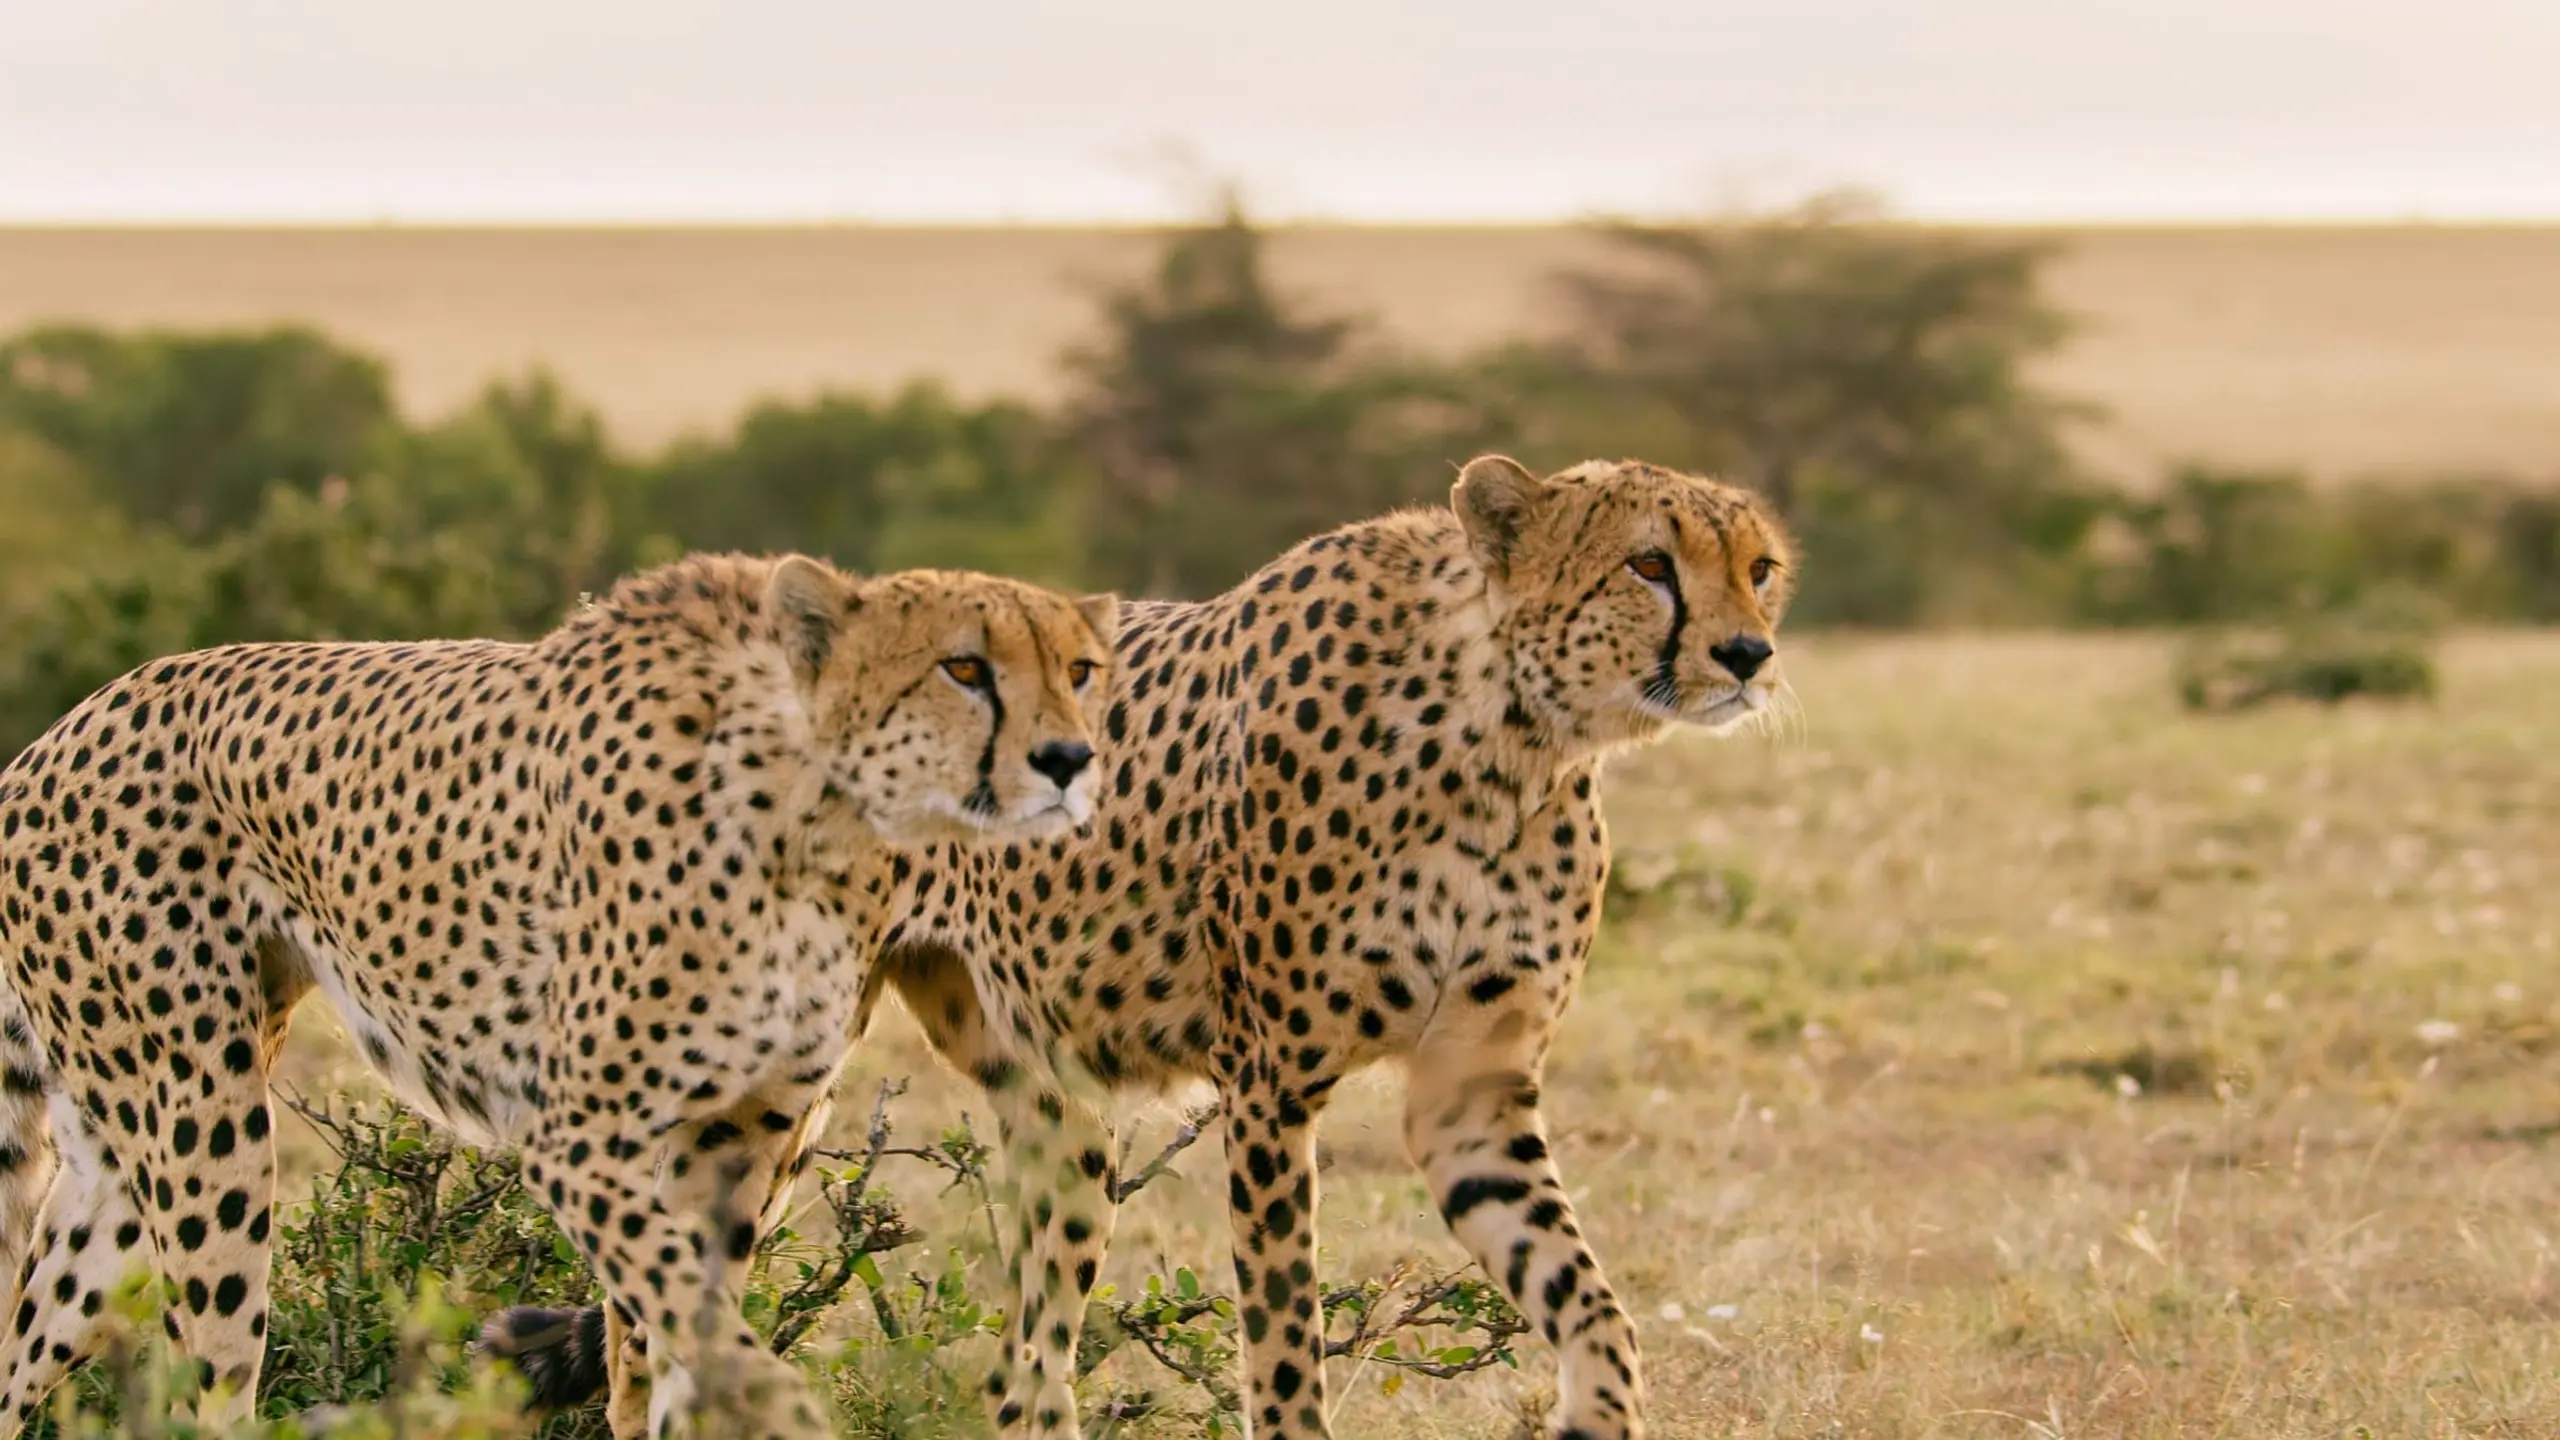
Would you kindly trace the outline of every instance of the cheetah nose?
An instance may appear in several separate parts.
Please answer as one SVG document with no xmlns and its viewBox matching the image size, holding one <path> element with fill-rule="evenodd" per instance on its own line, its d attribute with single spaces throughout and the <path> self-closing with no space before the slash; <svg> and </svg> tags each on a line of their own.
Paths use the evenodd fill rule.
<svg viewBox="0 0 2560 1440">
<path fill-rule="evenodd" d="M 1036 747 L 1029 756 L 1030 766 L 1064 790 L 1084 770 L 1093 757 L 1092 747 L 1086 743 L 1053 741 Z"/>
<path fill-rule="evenodd" d="M 1764 638 L 1748 635 L 1737 635 L 1731 639 L 1709 648 L 1710 657 L 1727 669 L 1739 681 L 1748 682 L 1773 655 L 1773 645 Z"/>
</svg>

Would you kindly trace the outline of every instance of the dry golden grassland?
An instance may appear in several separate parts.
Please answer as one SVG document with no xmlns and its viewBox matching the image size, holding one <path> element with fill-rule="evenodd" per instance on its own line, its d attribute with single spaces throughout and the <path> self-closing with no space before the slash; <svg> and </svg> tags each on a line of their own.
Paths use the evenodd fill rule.
<svg viewBox="0 0 2560 1440">
<path fill-rule="evenodd" d="M 1056 355 L 1090 324 L 1089 282 L 1135 274 L 1155 243 L 1143 232 L 1024 229 L 379 230 L 0 230 L 0 333 L 45 318 L 188 326 L 306 319 L 388 356 L 410 407 L 428 414 L 459 402 L 495 372 L 546 362 L 602 407 L 617 433 L 638 445 L 729 422 L 750 400 L 833 385 L 881 388 L 930 374 L 970 394 L 1053 392 Z M 2560 228 L 2099 229 L 2049 234 L 2067 248 L 2051 275 L 2058 302 L 2083 317 L 2084 331 L 2047 378 L 2116 411 L 2114 424 L 2085 438 L 2089 457 L 2123 476 L 2144 476 L 2178 457 L 2303 466 L 2334 475 L 2472 466 L 2544 476 L 2560 466 Z M 1598 254 L 1588 237 L 1565 229 L 1377 229 L 1288 231 L 1274 251 L 1281 280 L 1300 294 L 1373 313 L 1406 342 L 1449 349 L 1555 325 L 1561 316 L 1543 276 Z"/>
<path fill-rule="evenodd" d="M 2455 641 L 2437 703 L 2195 717 L 2176 709 L 2159 641 L 2055 638 L 1802 639 L 1788 657 L 1807 720 L 1784 735 L 1673 741 L 1619 765 L 1607 783 L 1619 857 L 1604 943 L 1548 1075 L 1554 1143 L 1584 1221 L 1644 1331 L 1658 1436 L 2546 1436 L 2560 1432 L 2560 1206 L 2560 899 L 2560 637 L 2505 635 Z M 1400 1151 L 1396 1076 L 1378 1071 L 1350 1088 L 1326 1119 L 1323 1224 L 1330 1276 L 1460 1258 Z M 1501 1436 L 1553 1375 L 1534 1341 L 1521 1368 L 1386 1394 L 1377 1372 L 1334 1375 L 1339 1433 L 1411 1440 Z M 1221 1160 L 1205 1143 L 1127 1208 L 1110 1279 L 1190 1264 L 1214 1284 L 1227 1275 Z M 969 1091 L 936 1068 L 901 1015 L 861 1048 L 839 1123 L 849 1144 L 879 1077 L 917 1077 L 895 1114 L 912 1140 L 971 1107 Z M 908 1198 L 945 1243 L 973 1223 L 919 1166 Z M 1151 1154 L 1178 1112 L 1167 1102 L 1134 1113 L 1127 1138 Z M 308 1067 L 325 1063 L 327 1022 L 315 1011 L 294 1043 Z M 1146 1379 L 1134 1357 L 1107 1373 Z"/>
</svg>

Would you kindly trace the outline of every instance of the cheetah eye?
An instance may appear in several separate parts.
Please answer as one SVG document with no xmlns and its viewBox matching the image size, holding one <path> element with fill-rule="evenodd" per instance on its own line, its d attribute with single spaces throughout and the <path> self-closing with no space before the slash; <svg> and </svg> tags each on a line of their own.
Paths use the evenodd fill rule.
<svg viewBox="0 0 2560 1440">
<path fill-rule="evenodd" d="M 942 668 L 955 682 L 968 689 L 981 690 L 989 688 L 992 680 L 992 669 L 984 659 L 971 656 L 950 658 L 942 662 Z"/>
<path fill-rule="evenodd" d="M 1082 689 L 1089 683 L 1099 668 L 1096 662 L 1086 659 L 1078 659 L 1070 664 L 1068 672 L 1071 683 L 1076 689 Z"/>
<path fill-rule="evenodd" d="M 1641 580 L 1652 585 L 1664 585 L 1670 583 L 1675 572 L 1670 557 L 1658 551 L 1641 553 L 1627 561 L 1628 569 Z"/>
<path fill-rule="evenodd" d="M 1748 571 L 1751 583 L 1755 589 L 1765 586 L 1774 574 L 1780 567 L 1774 559 L 1765 556 L 1752 560 Z"/>
</svg>

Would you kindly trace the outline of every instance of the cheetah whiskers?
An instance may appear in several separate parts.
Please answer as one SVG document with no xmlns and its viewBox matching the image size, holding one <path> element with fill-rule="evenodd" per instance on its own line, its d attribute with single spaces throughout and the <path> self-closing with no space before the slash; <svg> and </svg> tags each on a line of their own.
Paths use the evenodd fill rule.
<svg viewBox="0 0 2560 1440">
<path fill-rule="evenodd" d="M 1677 682 L 1669 676 L 1657 673 L 1645 681 L 1640 692 L 1643 704 L 1665 715 L 1677 715 L 1681 709 Z"/>
<path fill-rule="evenodd" d="M 1802 749 L 1810 745 L 1810 725 L 1800 694 L 1789 680 L 1780 678 L 1769 692 L 1770 704 L 1751 717 L 1751 726 L 1756 733 L 1779 745 Z"/>
</svg>

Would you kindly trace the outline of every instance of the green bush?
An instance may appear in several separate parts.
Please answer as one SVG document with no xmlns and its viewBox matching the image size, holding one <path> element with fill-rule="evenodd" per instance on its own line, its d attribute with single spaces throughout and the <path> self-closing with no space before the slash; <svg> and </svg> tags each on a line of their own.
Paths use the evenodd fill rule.
<svg viewBox="0 0 2560 1440">
<path fill-rule="evenodd" d="M 2193 638 L 2181 656 L 2176 675 L 2181 700 L 2192 710 L 2228 712 L 2289 699 L 2331 704 L 2358 697 L 2392 699 L 2432 697 L 2437 684 L 2435 608 L 2409 591 L 2381 590 L 2294 621 L 2272 632 L 2212 632 Z"/>
<path fill-rule="evenodd" d="M 137 1282 L 119 1305 L 125 1324 L 105 1358 L 75 1375 L 30 1440 L 364 1440 L 438 1432 L 462 1440 L 603 1440 L 600 1409 L 528 1417 L 522 1381 L 471 1339 L 483 1318 L 513 1305 L 574 1309 L 597 1294 L 583 1261 L 517 1181 L 513 1157 L 464 1148 L 397 1104 L 314 1103 L 289 1095 L 285 1104 L 320 1136 L 332 1159 L 304 1199 L 280 1206 L 268 1352 L 256 1425 L 246 1433 L 214 1437 L 170 1416 L 191 1410 L 191 1372 L 168 1359 L 149 1286 Z M 747 1283 L 746 1316 L 777 1352 L 800 1362 L 853 1440 L 925 1440 L 982 1433 L 982 1384 L 1006 1304 L 989 1150 L 960 1125 L 919 1146 L 896 1144 L 891 1109 L 904 1084 L 880 1088 L 860 1152 L 821 1152 L 815 1224 L 779 1227 L 760 1247 Z M 1183 1267 L 1125 1299 L 1103 1286 L 1089 1313 L 1079 1367 L 1096 1421 L 1146 1422 L 1152 1435 L 1236 1436 L 1236 1308 Z M 1325 1297 L 1332 1355 L 1362 1358 L 1391 1377 L 1450 1378 L 1516 1360 L 1511 1345 L 1525 1326 L 1481 1275 L 1420 1270 L 1340 1286 Z M 924 1165 L 970 1199 L 986 1226 L 928 1238 L 910 1224 L 878 1178 L 889 1164 Z M 1153 1161 L 1120 1183 L 1125 1201 L 1206 1131 L 1207 1114 L 1194 1116 Z M 1104 1383 L 1093 1372 L 1122 1349 L 1151 1358 L 1141 1373 Z"/>
<path fill-rule="evenodd" d="M 325 479 L 373 470 L 402 434 L 383 364 L 303 327 L 241 332 L 115 334 L 87 326 L 49 326 L 0 341 L 0 430 L 15 430 L 46 442 L 86 471 L 102 496 L 139 525 L 166 526 L 192 541 L 245 523 L 275 484 L 314 491 Z"/>
<path fill-rule="evenodd" d="M 618 452 L 594 412 L 542 371 L 498 380 L 453 413 L 414 425 L 397 413 L 381 363 L 301 328 L 188 334 L 51 325 L 0 340 L 0 751 L 13 751 L 99 684 L 157 654 L 230 640 L 536 635 L 620 574 L 687 549 L 805 550 L 858 570 L 960 565 L 1141 595 L 1198 596 L 1223 588 L 1306 534 L 1402 504 L 1438 502 L 1462 460 L 1495 447 L 1550 468 L 1592 457 L 1640 456 L 1756 486 L 1799 532 L 1812 574 L 1792 624 L 2271 625 L 2395 584 L 2425 590 L 2456 620 L 2560 620 L 2560 486 L 2465 474 L 2326 488 L 2291 474 L 2181 465 L 2156 485 L 2110 490 L 2073 470 L 2065 439 L 2084 409 L 2033 384 L 2034 366 L 2068 331 L 2042 287 L 2052 249 L 1893 224 L 1862 202 L 1827 196 L 1793 209 L 1685 226 L 1603 226 L 1607 259 L 1558 278 L 1569 322 L 1562 339 L 1517 337 L 1451 357 L 1400 352 L 1363 320 L 1283 292 L 1268 265 L 1272 236 L 1234 203 L 1165 235 L 1154 267 L 1101 294 L 1092 338 L 1067 354 L 1064 402 L 962 401 L 936 385 L 757 404 L 732 427 L 646 456 Z"/>
<path fill-rule="evenodd" d="M 687 549 L 800 550 L 860 572 L 931 566 L 1001 570 L 1038 581 L 1069 581 L 1082 567 L 1073 509 L 1081 487 L 1074 455 L 1035 411 L 1009 401 L 974 407 L 959 404 L 936 386 L 919 382 L 883 402 L 852 395 L 825 395 L 801 404 L 766 403 L 751 410 L 727 437 L 687 441 L 644 470 L 621 497 L 625 532 L 639 537 L 645 558 L 662 558 Z"/>
</svg>

